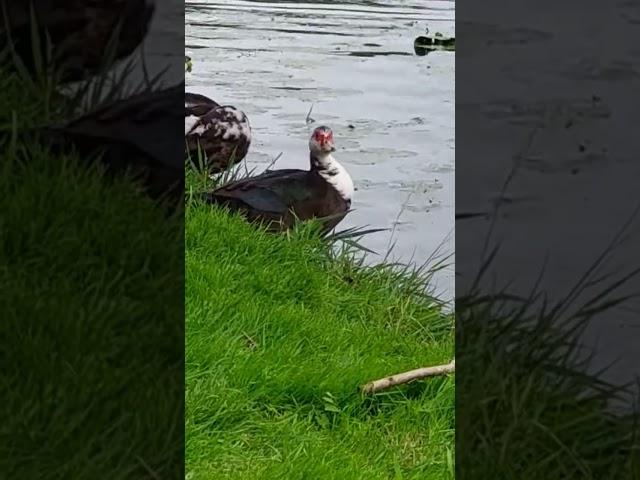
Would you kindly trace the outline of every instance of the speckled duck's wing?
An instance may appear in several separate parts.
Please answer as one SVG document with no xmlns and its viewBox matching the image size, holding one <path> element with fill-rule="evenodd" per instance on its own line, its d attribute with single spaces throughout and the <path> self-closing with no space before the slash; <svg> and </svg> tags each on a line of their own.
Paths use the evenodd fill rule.
<svg viewBox="0 0 640 480">
<path fill-rule="evenodd" d="M 211 99 L 203 95 L 189 92 L 185 92 L 185 117 L 192 116 L 202 117 L 203 116 L 213 109 L 221 106 L 218 103 Z"/>
<path fill-rule="evenodd" d="M 205 115 L 209 112 L 214 108 L 218 108 L 205 104 L 201 104 L 189 105 L 185 104 L 185 118 L 194 116 L 197 117 L 201 117 Z"/>
<path fill-rule="evenodd" d="M 210 98 L 204 95 L 190 92 L 185 92 L 185 106 L 204 105 L 208 105 L 212 107 L 219 107 L 220 105 L 216 102 Z"/>
</svg>

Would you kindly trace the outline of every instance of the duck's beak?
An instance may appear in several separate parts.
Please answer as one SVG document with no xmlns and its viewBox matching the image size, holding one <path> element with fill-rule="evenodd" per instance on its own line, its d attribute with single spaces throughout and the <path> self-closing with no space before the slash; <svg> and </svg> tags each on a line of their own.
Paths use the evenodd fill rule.
<svg viewBox="0 0 640 480">
<path fill-rule="evenodd" d="M 335 150 L 334 144 L 326 140 L 324 140 L 320 142 L 321 148 L 325 151 L 330 152 L 334 152 Z"/>
</svg>

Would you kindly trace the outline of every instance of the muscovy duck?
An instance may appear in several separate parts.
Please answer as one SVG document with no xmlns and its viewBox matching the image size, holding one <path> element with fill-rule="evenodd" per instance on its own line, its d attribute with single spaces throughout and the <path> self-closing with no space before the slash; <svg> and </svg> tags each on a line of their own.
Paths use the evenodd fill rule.
<svg viewBox="0 0 640 480">
<path fill-rule="evenodd" d="M 183 139 L 176 130 L 180 124 L 180 107 L 184 92 L 184 81 L 174 86 L 163 90 L 146 92 L 114 102 L 87 113 L 63 125 L 47 128 L 45 134 L 55 152 L 65 152 L 75 147 L 81 159 L 95 158 L 95 153 L 102 152 L 101 162 L 112 172 L 121 172 L 127 169 L 141 175 L 148 192 L 153 197 L 169 196 L 176 201 L 183 199 L 184 189 L 184 154 Z"/>
<path fill-rule="evenodd" d="M 107 47 L 115 36 L 113 61 L 122 59 L 130 55 L 140 44 L 146 35 L 154 12 L 154 4 L 149 0 L 94 0 L 90 1 L 76 0 L 34 0 L 30 1 L 15 0 L 6 2 L 5 8 L 0 10 L 0 44 L 7 45 L 10 39 L 18 55 L 31 73 L 36 71 L 33 54 L 34 50 L 30 7 L 33 2 L 40 43 L 39 47 L 41 52 L 45 52 L 47 35 L 51 41 L 52 54 L 54 63 L 63 68 L 61 81 L 70 82 L 86 79 L 99 72 L 101 68 L 110 66 L 105 64 Z"/>
<path fill-rule="evenodd" d="M 222 187 L 204 196 L 205 202 L 222 205 L 239 212 L 252 222 L 257 221 L 266 225 L 269 230 L 278 232 L 289 229 L 297 219 L 302 221 L 314 218 L 321 220 L 324 233 L 332 230 L 346 215 L 350 208 L 354 190 L 352 179 L 345 168 L 331 155 L 335 150 L 332 130 L 324 125 L 315 129 L 309 141 L 310 155 L 310 170 L 288 169 L 269 171 L 257 176 L 240 180 Z"/>
<path fill-rule="evenodd" d="M 198 167 L 198 148 L 200 148 L 204 157 L 206 169 L 211 173 L 220 173 L 229 167 L 241 161 L 246 157 L 251 141 L 251 128 L 248 118 L 243 112 L 232 106 L 223 106 L 203 95 L 191 93 L 185 93 L 185 131 L 186 155 L 190 156 L 193 164 Z"/>
</svg>

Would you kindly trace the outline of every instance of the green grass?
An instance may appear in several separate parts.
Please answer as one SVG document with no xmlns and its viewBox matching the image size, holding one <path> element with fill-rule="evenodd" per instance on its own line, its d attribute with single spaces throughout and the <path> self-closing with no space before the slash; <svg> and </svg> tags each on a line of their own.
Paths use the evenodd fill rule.
<svg viewBox="0 0 640 480">
<path fill-rule="evenodd" d="M 192 203 L 186 211 L 186 470 L 188 479 L 451 479 L 454 474 L 454 378 L 432 378 L 365 399 L 357 388 L 370 380 L 409 369 L 448 362 L 453 355 L 453 317 L 442 312 L 439 305 L 424 293 L 425 277 L 392 267 L 363 267 L 346 253 L 334 254 L 309 225 L 287 235 L 270 235 L 219 208 Z"/>
<path fill-rule="evenodd" d="M 0 194 L 4 200 L 0 220 L 0 302 L 3 306 L 0 350 L 2 397 L 0 412 L 0 469 L 7 478 L 40 478 L 44 479 L 97 478 L 121 479 L 142 478 L 151 470 L 168 478 L 179 478 L 182 460 L 182 381 L 183 376 L 182 323 L 182 290 L 174 286 L 182 282 L 182 219 L 166 220 L 164 211 L 140 195 L 126 179 L 109 182 L 96 171 L 81 167 L 71 158 L 54 158 L 36 147 L 15 157 L 4 156 L 0 176 Z M 18 163 L 17 157 L 29 156 L 25 164 Z"/>
<path fill-rule="evenodd" d="M 614 386 L 601 380 L 601 373 L 590 373 L 591 355 L 582 343 L 583 334 L 590 321 L 598 315 L 601 322 L 616 313 L 611 308 L 624 302 L 626 297 L 615 290 L 631 278 L 625 271 L 606 277 L 596 271 L 593 275 L 585 275 L 576 286 L 574 293 L 556 305 L 545 304 L 541 293 L 536 291 L 528 298 L 518 298 L 503 292 L 491 295 L 474 292 L 469 297 L 456 299 L 457 334 L 457 400 L 456 447 L 465 455 L 459 455 L 456 470 L 458 478 L 479 478 L 512 480 L 534 480 L 550 478 L 597 480 L 640 479 L 640 416 L 636 406 L 628 403 L 638 394 L 627 386 Z M 625 412 L 612 410 L 626 404 Z M 576 301 L 584 293 L 586 300 Z"/>
<path fill-rule="evenodd" d="M 0 304 L 3 310 L 0 325 L 0 390 L 0 478 L 99 479 L 181 478 L 183 474 L 183 380 L 184 376 L 183 327 L 184 235 L 182 214 L 168 219 L 165 210 L 144 196 L 130 178 L 108 179 L 100 170 L 73 156 L 54 156 L 21 130 L 52 119 L 42 111 L 57 112 L 64 106 L 51 103 L 54 96 L 25 87 L 20 77 L 0 69 L 0 143 L 0 195 L 3 200 L 0 218 Z"/>
</svg>

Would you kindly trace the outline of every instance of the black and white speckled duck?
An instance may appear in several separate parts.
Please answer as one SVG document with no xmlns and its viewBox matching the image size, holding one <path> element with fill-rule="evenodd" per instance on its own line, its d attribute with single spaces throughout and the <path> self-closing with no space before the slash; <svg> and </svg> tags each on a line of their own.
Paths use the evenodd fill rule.
<svg viewBox="0 0 640 480">
<path fill-rule="evenodd" d="M 310 155 L 310 170 L 287 169 L 268 171 L 260 175 L 233 182 L 205 195 L 205 201 L 225 206 L 242 214 L 248 220 L 261 222 L 273 231 L 281 231 L 291 228 L 297 219 L 303 221 L 313 218 L 322 219 L 324 231 L 330 231 L 345 217 L 350 208 L 354 190 L 352 179 L 345 168 L 331 155 L 335 150 L 332 130 L 328 127 L 322 126 L 315 129 L 309 141 Z"/>
<path fill-rule="evenodd" d="M 194 165 L 198 165 L 198 148 L 200 147 L 206 160 L 207 169 L 211 173 L 218 173 L 241 161 L 246 157 L 251 141 L 251 127 L 247 116 L 237 108 L 228 105 L 223 106 L 203 95 L 191 93 L 185 93 L 185 129 L 186 153 L 192 157 Z"/>
</svg>

